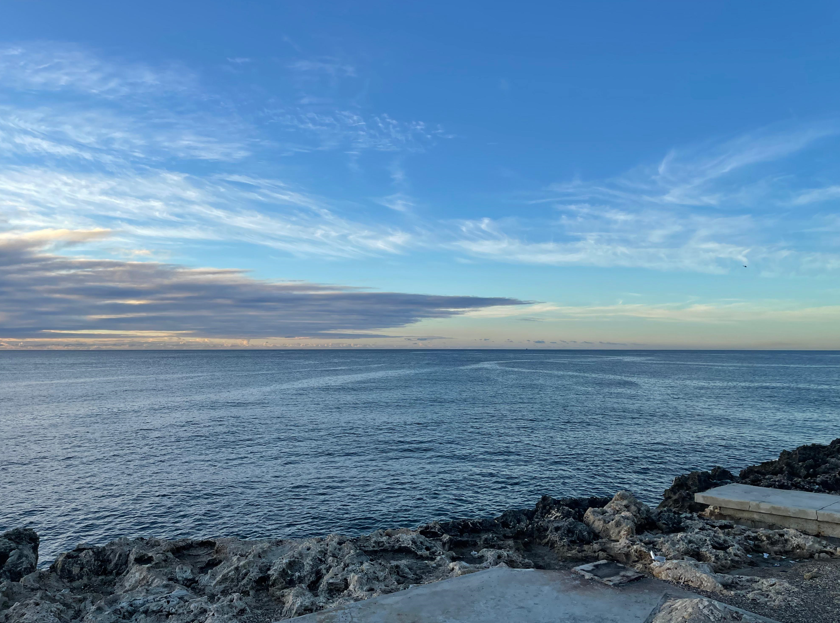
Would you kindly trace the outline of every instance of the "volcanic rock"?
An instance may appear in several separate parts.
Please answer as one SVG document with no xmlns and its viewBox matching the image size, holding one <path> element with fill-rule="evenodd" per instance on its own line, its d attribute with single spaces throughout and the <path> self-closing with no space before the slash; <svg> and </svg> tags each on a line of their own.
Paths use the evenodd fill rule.
<svg viewBox="0 0 840 623">
<path fill-rule="evenodd" d="M 27 528 L 19 528 L 3 533 L 0 537 L 0 580 L 4 579 L 16 582 L 36 569 L 38 557 L 39 538 L 35 531 Z"/>
</svg>

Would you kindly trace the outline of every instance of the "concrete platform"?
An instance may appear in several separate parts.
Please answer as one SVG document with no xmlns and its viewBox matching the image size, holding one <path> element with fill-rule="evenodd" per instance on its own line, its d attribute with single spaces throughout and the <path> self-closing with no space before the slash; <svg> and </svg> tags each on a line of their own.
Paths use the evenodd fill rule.
<svg viewBox="0 0 840 623">
<path fill-rule="evenodd" d="M 650 578 L 645 578 L 617 588 L 583 578 L 579 575 L 564 571 L 517 570 L 505 568 L 495 568 L 382 596 L 335 609 L 292 619 L 300 623 L 621 623 L 646 623 L 668 598 L 696 597 L 669 584 Z"/>
<path fill-rule="evenodd" d="M 757 527 L 793 528 L 808 534 L 820 536 L 840 537 L 840 496 L 798 491 L 792 491 L 737 484 L 731 484 L 695 494 L 695 502 L 717 507 L 720 514 L 741 523 Z"/>
</svg>

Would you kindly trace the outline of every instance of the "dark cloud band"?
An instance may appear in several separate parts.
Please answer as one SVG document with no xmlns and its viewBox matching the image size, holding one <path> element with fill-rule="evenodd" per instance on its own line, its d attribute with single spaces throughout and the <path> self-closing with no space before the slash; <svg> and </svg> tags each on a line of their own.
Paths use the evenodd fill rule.
<svg viewBox="0 0 840 623">
<path fill-rule="evenodd" d="M 194 269 L 168 264 L 79 258 L 59 255 L 49 250 L 50 245 L 82 242 L 86 239 L 103 235 L 99 232 L 46 231 L 0 238 L 0 338 L 35 338 L 68 336 L 141 335 L 151 332 L 206 338 L 324 337 L 329 338 L 370 337 L 372 332 L 401 327 L 427 318 L 444 318 L 481 308 L 523 304 L 517 299 L 462 296 L 442 296 L 367 291 L 347 287 L 298 282 L 274 282 L 252 279 L 240 270 Z"/>
</svg>

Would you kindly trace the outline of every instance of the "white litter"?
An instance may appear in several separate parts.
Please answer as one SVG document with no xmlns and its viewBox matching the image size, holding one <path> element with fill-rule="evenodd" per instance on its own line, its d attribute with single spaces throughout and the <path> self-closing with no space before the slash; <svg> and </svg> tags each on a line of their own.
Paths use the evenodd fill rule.
<svg viewBox="0 0 840 623">
<path fill-rule="evenodd" d="M 769 554 L 768 553 L 764 553 L 763 556 L 765 559 L 769 558 Z"/>
<path fill-rule="evenodd" d="M 653 561 L 658 563 L 662 563 L 666 562 L 667 559 L 663 556 L 656 555 L 651 549 L 650 554 Z"/>
</svg>

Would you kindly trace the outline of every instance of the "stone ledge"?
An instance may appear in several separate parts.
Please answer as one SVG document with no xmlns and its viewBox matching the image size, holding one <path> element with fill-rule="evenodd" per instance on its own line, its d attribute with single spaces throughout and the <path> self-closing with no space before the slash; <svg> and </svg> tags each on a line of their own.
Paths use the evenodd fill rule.
<svg viewBox="0 0 840 623">
<path fill-rule="evenodd" d="M 716 507 L 720 515 L 746 522 L 758 527 L 778 527 L 793 528 L 811 535 L 840 537 L 840 496 L 825 494 L 783 490 L 737 484 L 731 484 L 695 494 L 695 502 Z"/>
</svg>

